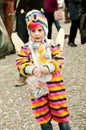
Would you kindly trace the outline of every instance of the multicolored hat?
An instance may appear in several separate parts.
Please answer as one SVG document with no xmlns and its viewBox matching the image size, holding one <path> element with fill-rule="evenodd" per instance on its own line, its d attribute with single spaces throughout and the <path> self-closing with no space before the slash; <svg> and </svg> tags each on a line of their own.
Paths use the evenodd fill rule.
<svg viewBox="0 0 86 130">
<path fill-rule="evenodd" d="M 35 28 L 39 25 L 43 27 L 45 32 L 45 36 L 47 37 L 48 31 L 48 25 L 47 20 L 44 14 L 41 12 L 37 10 L 34 10 L 34 9 L 30 11 L 26 14 L 26 22 L 28 31 Z"/>
</svg>

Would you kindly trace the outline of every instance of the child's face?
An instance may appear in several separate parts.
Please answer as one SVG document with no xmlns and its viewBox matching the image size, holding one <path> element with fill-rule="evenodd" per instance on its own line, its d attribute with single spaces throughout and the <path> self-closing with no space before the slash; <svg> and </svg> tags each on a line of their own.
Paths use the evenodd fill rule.
<svg viewBox="0 0 86 130">
<path fill-rule="evenodd" d="M 44 38 L 44 34 L 45 36 L 44 30 L 42 26 L 37 26 L 36 28 L 31 30 L 31 37 L 34 42 L 41 42 Z"/>
</svg>

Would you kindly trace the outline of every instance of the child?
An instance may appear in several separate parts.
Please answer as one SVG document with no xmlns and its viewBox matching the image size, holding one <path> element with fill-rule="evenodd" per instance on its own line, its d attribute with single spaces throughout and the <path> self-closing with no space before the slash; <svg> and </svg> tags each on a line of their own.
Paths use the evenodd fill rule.
<svg viewBox="0 0 86 130">
<path fill-rule="evenodd" d="M 33 113 L 37 121 L 40 125 L 41 126 L 41 130 L 53 130 L 51 122 L 52 119 L 57 122 L 58 122 L 60 130 L 70 130 L 70 127 L 68 122 L 70 118 L 69 116 L 69 112 L 67 107 L 66 98 L 65 86 L 60 72 L 64 65 L 64 59 L 62 49 L 60 44 L 49 43 L 49 41 L 47 38 L 48 30 L 48 26 L 47 21 L 44 15 L 40 11 L 36 10 L 31 10 L 33 11 L 28 12 L 26 16 L 26 20 L 28 31 L 30 38 L 30 40 L 26 46 L 22 47 L 20 51 L 17 55 L 16 62 L 16 66 L 20 73 L 25 76 L 29 77 L 34 76 L 38 78 L 44 76 L 43 79 L 45 76 L 45 81 L 47 84 L 47 85 L 49 92 L 40 97 L 36 99 L 31 96 L 32 106 Z M 46 76 L 48 76 L 47 78 L 46 80 Z M 33 84 L 34 86 L 34 81 Z"/>
</svg>

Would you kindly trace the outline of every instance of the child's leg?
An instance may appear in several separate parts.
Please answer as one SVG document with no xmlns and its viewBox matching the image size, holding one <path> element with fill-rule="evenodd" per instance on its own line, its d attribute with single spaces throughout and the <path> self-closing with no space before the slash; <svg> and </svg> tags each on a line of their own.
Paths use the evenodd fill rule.
<svg viewBox="0 0 86 130">
<path fill-rule="evenodd" d="M 53 128 L 51 122 L 46 123 L 48 124 L 41 124 L 41 130 L 53 130 Z"/>
<path fill-rule="evenodd" d="M 59 126 L 60 130 L 71 130 L 70 125 L 69 127 L 69 122 L 62 122 L 64 123 L 59 123 Z"/>
</svg>

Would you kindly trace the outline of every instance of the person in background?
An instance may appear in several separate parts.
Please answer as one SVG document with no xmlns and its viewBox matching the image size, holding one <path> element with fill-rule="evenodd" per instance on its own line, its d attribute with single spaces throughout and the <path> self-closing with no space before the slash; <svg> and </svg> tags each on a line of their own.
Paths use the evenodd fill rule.
<svg viewBox="0 0 86 130">
<path fill-rule="evenodd" d="M 45 15 L 48 21 L 48 30 L 49 30 L 48 34 L 48 38 L 51 39 L 52 33 L 52 26 L 54 22 L 55 24 L 55 25 L 58 31 L 59 31 L 59 30 L 61 27 L 60 23 L 59 22 L 59 21 L 54 19 L 54 13 L 57 9 L 58 11 L 58 5 L 57 0 L 44 0 L 45 8 Z"/>
<path fill-rule="evenodd" d="M 86 42 L 86 0 L 81 0 L 79 6 L 79 15 L 78 13 L 79 17 L 80 25 L 80 30 L 81 40 L 81 44 L 85 44 Z"/>
<path fill-rule="evenodd" d="M 26 26 L 25 17 L 27 12 L 33 9 L 35 9 L 42 10 L 43 12 L 44 6 L 44 0 L 14 0 L 14 9 L 16 13 L 16 30 L 18 35 L 24 43 L 27 43 L 29 39 L 28 32 Z M 16 81 L 15 85 L 16 87 L 21 86 L 25 84 L 26 84 L 26 77 L 21 75 L 20 73 L 19 79 Z"/>
<path fill-rule="evenodd" d="M 17 55 L 16 58 L 16 66 L 19 72 L 23 75 L 28 77 L 28 81 L 29 79 L 29 78 L 34 76 L 35 77 L 39 80 L 42 79 L 42 83 L 43 82 L 47 85 L 44 87 L 48 87 L 49 92 L 40 96 L 39 98 L 34 98 L 33 94 L 31 93 L 30 92 L 30 96 L 32 104 L 32 109 L 34 116 L 39 124 L 40 124 L 41 130 L 53 130 L 52 123 L 51 125 L 51 120 L 53 120 L 57 122 L 60 130 L 71 130 L 70 126 L 69 125 L 69 119 L 70 119 L 68 107 L 67 108 L 66 94 L 64 82 L 61 74 L 61 70 L 64 66 L 64 60 L 62 48 L 61 44 L 56 43 L 56 45 L 53 41 L 51 44 L 49 39 L 47 39 L 48 29 L 48 25 L 47 20 L 44 14 L 37 10 L 32 10 L 26 14 L 26 22 L 29 35 L 29 41 L 27 45 L 22 47 L 20 51 Z M 35 92 L 36 92 L 36 88 L 37 86 L 35 85 L 34 78 L 32 84 L 34 91 Z M 31 85 L 28 85 L 30 89 L 31 89 Z M 40 91 L 42 87 L 43 86 L 40 86 Z M 46 81 L 46 76 L 48 76 L 47 79 Z M 38 95 L 40 93 L 37 93 L 37 97 Z"/>
<path fill-rule="evenodd" d="M 64 11 L 65 19 L 64 23 L 69 23 L 70 21 L 69 11 L 68 4 L 68 0 L 64 0 L 65 8 L 64 6 Z"/>
<path fill-rule="evenodd" d="M 58 1 L 56 0 L 44 0 L 45 6 L 45 15 L 48 21 L 48 27 L 49 33 L 48 34 L 48 38 L 51 39 L 52 33 L 52 27 L 53 23 L 54 23 L 57 30 L 58 32 L 62 27 L 60 24 L 59 20 L 55 19 L 54 15 L 55 11 L 59 10 L 58 3 Z M 69 37 L 69 34 L 65 34 L 65 39 Z"/>
<path fill-rule="evenodd" d="M 21 1 L 17 0 L 14 0 L 14 8 L 16 15 L 16 30 L 14 31 L 16 31 L 18 35 L 24 43 L 27 43 L 28 41 L 28 31 L 27 33 L 25 18 L 27 10 L 27 6 L 28 6 L 26 2 L 26 0 L 19 0 Z M 18 86 L 24 85 L 26 82 L 26 77 L 21 75 L 22 74 L 19 74 L 19 78 L 16 80 L 15 84 L 16 88 Z"/>
<path fill-rule="evenodd" d="M 11 35 L 13 31 L 13 26 L 12 15 L 14 12 L 14 1 L 12 0 L 3 0 L 4 2 L 3 10 L 4 14 L 4 23 L 8 33 L 11 39 Z"/>
<path fill-rule="evenodd" d="M 60 24 L 59 20 L 55 20 L 55 17 L 54 19 L 54 23 L 56 27 L 57 31 L 58 31 L 62 28 Z"/>
<path fill-rule="evenodd" d="M 70 33 L 68 43 L 69 46 L 73 47 L 77 47 L 77 44 L 75 44 L 75 40 L 77 32 L 77 31 L 79 28 L 80 23 L 79 22 L 78 12 L 78 8 L 80 1 L 81 0 L 68 0 L 68 5 L 70 13 L 71 24 L 70 29 Z"/>
<path fill-rule="evenodd" d="M 14 0 L 14 9 L 16 12 L 16 31 L 18 35 L 24 43 L 27 43 L 28 41 L 28 35 L 26 27 L 25 18 L 27 10 L 26 6 L 27 7 L 28 6 L 26 0 L 25 1 L 21 0 Z"/>
</svg>

